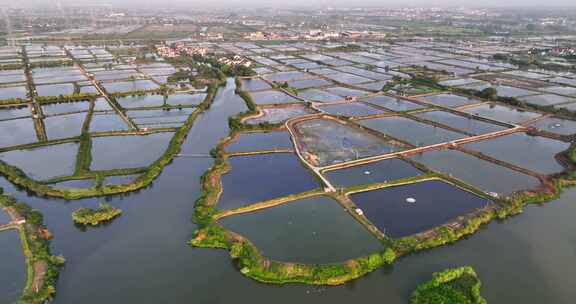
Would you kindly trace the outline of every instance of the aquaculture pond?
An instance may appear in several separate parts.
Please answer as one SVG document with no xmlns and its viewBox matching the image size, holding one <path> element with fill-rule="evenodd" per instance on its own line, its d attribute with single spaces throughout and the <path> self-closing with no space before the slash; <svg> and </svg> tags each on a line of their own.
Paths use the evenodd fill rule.
<svg viewBox="0 0 576 304">
<path fill-rule="evenodd" d="M 127 124 L 121 117 L 114 113 L 93 113 L 90 121 L 89 132 L 105 132 L 119 130 L 125 130 L 129 129 Z"/>
<path fill-rule="evenodd" d="M 297 134 L 295 140 L 299 145 L 307 161 L 314 165 L 321 166 L 344 162 L 361 158 L 394 152 L 403 149 L 391 143 L 383 138 L 361 129 L 356 126 L 330 119 L 314 119 L 301 122 L 295 125 Z"/>
<path fill-rule="evenodd" d="M 365 91 L 347 88 L 345 87 L 333 87 L 329 88 L 324 89 L 330 93 L 339 95 L 345 97 L 349 96 L 354 97 L 358 97 L 370 94 L 370 93 Z"/>
<path fill-rule="evenodd" d="M 110 93 L 121 92 L 126 92 L 138 90 L 148 90 L 157 89 L 158 87 L 153 81 L 149 80 L 134 80 L 136 81 L 122 82 L 118 82 L 104 83 L 103 85 L 106 90 Z"/>
<path fill-rule="evenodd" d="M 575 102 L 576 98 L 572 98 L 559 95 L 551 94 L 545 94 L 541 95 L 533 95 L 519 98 L 520 100 L 525 102 L 529 104 L 544 106 L 555 105 L 563 103 Z"/>
<path fill-rule="evenodd" d="M 506 127 L 499 125 L 475 119 L 472 117 L 468 117 L 455 114 L 449 112 L 439 111 L 433 111 L 431 112 L 421 113 L 415 114 L 415 116 L 438 123 L 442 124 L 467 133 L 476 135 L 504 130 Z"/>
<path fill-rule="evenodd" d="M 37 141 L 37 138 L 33 120 L 28 118 L 19 119 L 4 121 L 0 121 L 0 130 L 2 130 L 2 136 L 0 136 L 0 147 L 7 147 L 16 145 L 32 143 Z"/>
<path fill-rule="evenodd" d="M 446 142 L 448 142 L 466 137 L 465 135 L 427 124 L 403 117 L 394 116 L 394 117 L 377 118 L 358 121 L 357 123 L 366 127 L 409 143 L 415 146 L 423 146 L 436 144 Z"/>
<path fill-rule="evenodd" d="M 22 106 L 18 108 L 16 108 L 0 107 L 0 120 L 9 119 L 28 117 L 31 116 L 31 112 L 28 106 Z"/>
<path fill-rule="evenodd" d="M 254 91 L 261 90 L 270 89 L 271 87 L 268 83 L 260 79 L 244 79 L 242 80 L 241 81 L 241 86 L 242 90 L 247 91 Z"/>
<path fill-rule="evenodd" d="M 556 117 L 548 117 L 531 124 L 531 126 L 539 129 L 553 133 L 563 135 L 571 135 L 576 133 L 576 121 L 572 120 L 564 119 Z"/>
<path fill-rule="evenodd" d="M 217 205 L 217 209 L 232 209 L 262 201 L 281 197 L 286 195 L 299 193 L 311 190 L 320 187 L 319 183 L 314 175 L 303 166 L 297 156 L 293 154 L 283 153 L 276 153 L 251 156 L 233 157 L 229 159 L 231 167 L 230 171 L 222 176 L 223 191 Z"/>
<path fill-rule="evenodd" d="M 0 87 L 0 100 L 5 99 L 9 99 L 16 98 L 25 99 L 27 94 L 27 90 L 25 86 L 14 86 L 10 87 Z"/>
<path fill-rule="evenodd" d="M 3 210 L 5 209 L 0 208 L 0 225 L 9 223 L 11 220 L 7 213 Z"/>
<path fill-rule="evenodd" d="M 96 182 L 92 179 L 84 179 L 82 180 L 72 180 L 51 184 L 50 186 L 57 189 L 62 189 L 81 188 L 89 188 L 94 186 Z"/>
<path fill-rule="evenodd" d="M 375 115 L 381 114 L 386 112 L 386 111 L 370 106 L 364 103 L 355 102 L 353 103 L 348 103 L 331 105 L 327 105 L 318 107 L 321 111 L 334 115 L 350 117 L 355 117 Z"/>
<path fill-rule="evenodd" d="M 350 198 L 359 208 L 363 210 L 364 214 L 377 228 L 388 236 L 394 238 L 399 238 L 428 230 L 445 223 L 459 216 L 468 214 L 492 203 L 480 197 L 442 181 L 434 180 L 420 182 L 412 184 L 386 188 L 360 193 L 351 194 Z M 408 202 L 411 198 L 414 202 Z"/>
<path fill-rule="evenodd" d="M 304 80 L 299 80 L 289 81 L 288 84 L 289 86 L 297 89 L 301 89 L 317 87 L 332 85 L 332 83 L 323 79 L 302 79 Z"/>
<path fill-rule="evenodd" d="M 387 182 L 391 181 L 420 175 L 423 173 L 408 162 L 397 158 L 393 158 L 371 163 L 342 169 L 323 172 L 323 175 L 336 187 L 348 187 L 356 185 L 362 185 Z"/>
<path fill-rule="evenodd" d="M 117 185 L 128 184 L 132 182 L 138 177 L 141 175 L 137 174 L 133 174 L 131 175 L 126 175 L 112 176 L 108 176 L 104 178 L 104 184 L 109 185 Z"/>
<path fill-rule="evenodd" d="M 45 115 L 52 115 L 63 114 L 73 112 L 77 112 L 88 111 L 90 106 L 90 102 L 73 102 L 69 103 L 55 103 L 42 105 L 42 110 Z"/>
<path fill-rule="evenodd" d="M 289 132 L 284 131 L 282 132 L 259 132 L 241 133 L 238 138 L 225 148 L 227 152 L 243 152 L 264 151 L 269 150 L 292 149 L 293 147 Z"/>
<path fill-rule="evenodd" d="M 477 115 L 486 118 L 507 123 L 519 124 L 541 116 L 540 114 L 533 112 L 526 111 L 504 106 L 499 105 L 495 104 L 484 104 L 474 107 L 463 110 L 465 112 L 473 115 Z"/>
<path fill-rule="evenodd" d="M 154 134 L 142 136 L 126 136 L 92 137 L 92 159 L 91 170 L 107 170 L 121 168 L 128 168 L 147 167 L 163 155 L 167 148 L 170 141 L 174 134 L 172 133 L 154 133 Z"/>
<path fill-rule="evenodd" d="M 24 171 L 31 179 L 42 180 L 49 179 L 54 177 L 72 175 L 74 172 L 76 160 L 76 154 L 78 150 L 78 143 L 66 143 L 64 144 L 45 146 L 31 149 L 21 150 L 16 150 L 0 153 L 0 160 L 17 167 Z"/>
<path fill-rule="evenodd" d="M 48 139 L 57 139 L 73 137 L 79 136 L 81 134 L 84 121 L 87 115 L 86 113 L 74 113 L 76 114 L 71 114 L 45 117 L 44 124 L 46 132 Z"/>
<path fill-rule="evenodd" d="M 424 164 L 430 169 L 448 174 L 469 184 L 485 192 L 493 192 L 503 196 L 522 190 L 531 190 L 535 189 L 541 185 L 539 179 L 519 172 L 476 157 L 466 153 L 454 150 L 438 150 L 428 152 L 414 156 L 411 160 Z"/>
<path fill-rule="evenodd" d="M 224 227 L 249 239 L 261 252 L 264 256 L 277 261 L 308 263 L 331 263 L 340 262 L 383 250 L 381 242 L 348 213 L 338 202 L 329 197 L 323 196 L 317 196 L 292 202 L 271 208 L 225 218 L 219 221 Z"/>
<path fill-rule="evenodd" d="M 457 107 L 465 105 L 478 103 L 482 101 L 466 97 L 448 93 L 445 94 L 431 95 L 428 96 L 418 97 L 418 99 L 424 100 L 429 102 L 435 105 L 447 107 Z"/>
<path fill-rule="evenodd" d="M 570 147 L 569 143 L 538 136 L 531 136 L 524 133 L 514 133 L 514 134 L 465 145 L 466 148 L 478 151 L 492 157 L 539 173 L 548 174 L 557 173 L 564 170 L 563 166 L 554 158 L 557 154 L 566 150 Z"/>
<path fill-rule="evenodd" d="M 393 97 L 381 95 L 382 96 L 374 96 L 362 99 L 362 101 L 370 104 L 382 107 L 397 112 L 401 112 L 422 109 L 427 107 L 416 103 L 401 99 Z"/>
<path fill-rule="evenodd" d="M 172 124 L 176 123 L 180 125 L 188 119 L 189 115 L 193 113 L 194 109 L 190 108 L 185 108 L 181 109 L 159 110 L 139 110 L 127 111 L 126 114 L 133 122 L 140 126 L 148 126 L 152 127 L 156 126 L 161 127 L 165 124 Z"/>
<path fill-rule="evenodd" d="M 127 195 L 108 197 L 107 202 L 124 210 L 123 216 L 108 226 L 82 231 L 74 227 L 70 215 L 75 209 L 82 207 L 96 207 L 101 199 L 88 199 L 70 202 L 29 196 L 0 178 L 0 185 L 9 193 L 41 210 L 46 223 L 53 234 L 52 253 L 65 255 L 67 263 L 58 280 L 55 304 L 81 303 L 90 304 L 113 303 L 131 303 L 154 304 L 160 302 L 178 303 L 191 299 L 199 303 L 253 302 L 256 295 L 260 301 L 282 304 L 300 303 L 343 304 L 355 302 L 367 302 L 382 298 L 391 304 L 405 304 L 417 285 L 429 279 L 431 273 L 458 266 L 472 265 L 482 278 L 482 293 L 490 303 L 513 303 L 536 304 L 547 303 L 572 304 L 575 294 L 572 278 L 576 275 L 572 242 L 565 241 L 576 238 L 576 223 L 573 216 L 576 212 L 576 189 L 567 189 L 560 198 L 544 206 L 530 206 L 520 215 L 501 222 L 493 222 L 473 235 L 454 244 L 401 258 L 390 267 L 384 267 L 348 284 L 334 287 L 318 287 L 296 284 L 280 286 L 258 283 L 241 275 L 224 250 L 192 249 L 186 244 L 196 227 L 190 220 L 193 209 L 193 202 L 200 194 L 199 178 L 212 163 L 211 158 L 176 158 L 149 188 Z M 247 109 L 235 94 L 232 79 L 226 87 L 220 90 L 214 104 L 195 124 L 187 139 L 184 152 L 189 153 L 208 153 L 218 140 L 228 134 L 227 117 Z M 24 265 L 22 261 L 22 278 L 14 292 L 14 297 L 4 301 L 5 292 L 0 292 L 0 302 L 12 303 L 24 284 Z M 4 267 L 15 267 L 16 263 L 0 263 Z"/>
<path fill-rule="evenodd" d="M 37 94 L 40 96 L 50 96 L 69 95 L 73 94 L 75 89 L 74 90 L 74 85 L 71 83 L 65 83 L 63 84 L 58 84 L 40 85 L 36 86 Z"/>
<path fill-rule="evenodd" d="M 308 101 L 325 102 L 333 102 L 344 101 L 344 99 L 346 99 L 341 96 L 330 93 L 322 90 L 316 89 L 307 89 L 309 90 L 300 91 L 298 94 L 299 97 L 303 99 Z"/>
<path fill-rule="evenodd" d="M 164 105 L 164 95 L 141 95 L 143 96 L 124 97 L 120 98 L 116 98 L 117 101 L 122 107 L 127 108 L 151 107 L 159 107 Z"/>
<path fill-rule="evenodd" d="M 9 230 L 0 232 L 0 303 L 16 303 L 21 293 L 23 287 L 26 281 L 26 264 L 20 239 L 19 234 L 17 230 Z M 0 214 L 4 211 L 0 210 Z"/>
<path fill-rule="evenodd" d="M 255 124 L 266 123 L 275 124 L 282 123 L 291 118 L 311 114 L 315 112 L 307 108 L 302 105 L 291 105 L 291 106 L 268 108 L 261 108 L 260 110 L 263 114 L 262 116 L 251 118 L 246 120 L 245 123 L 250 124 Z"/>
<path fill-rule="evenodd" d="M 266 104 L 275 104 L 292 103 L 301 102 L 301 101 L 281 91 L 275 90 L 269 90 L 267 91 L 262 91 L 254 92 L 250 93 L 255 103 L 259 105 Z"/>
<path fill-rule="evenodd" d="M 166 100 L 167 105 L 177 106 L 181 106 L 179 105 L 185 106 L 198 105 L 202 103 L 205 99 L 206 98 L 206 94 L 202 93 L 198 94 L 181 94 L 169 95 Z"/>
</svg>

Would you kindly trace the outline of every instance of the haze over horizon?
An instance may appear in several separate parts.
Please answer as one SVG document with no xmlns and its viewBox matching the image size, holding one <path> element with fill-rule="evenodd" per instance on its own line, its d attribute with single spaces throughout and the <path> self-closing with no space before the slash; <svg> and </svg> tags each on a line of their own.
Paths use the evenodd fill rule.
<svg viewBox="0 0 576 304">
<path fill-rule="evenodd" d="M 483 0 L 465 3 L 458 0 L 410 0 L 406 1 L 398 0 L 388 0 L 384 1 L 370 0 L 358 0 L 354 1 L 344 0 L 294 0 L 287 2 L 278 3 L 270 0 L 223 0 L 201 1 L 177 0 L 66 0 L 4 0 L 3 6 L 21 7 L 40 6 L 54 6 L 61 5 L 65 6 L 98 5 L 117 6 L 122 7 L 136 5 L 139 7 L 195 7 L 199 8 L 208 7 L 230 8 L 253 7 L 318 7 L 322 8 L 331 7 L 414 7 L 418 6 L 435 7 L 517 7 L 521 8 L 530 7 L 576 7 L 576 1 L 570 0 L 549 0 L 545 4 L 540 1 L 530 0 L 509 0 L 504 3 L 498 0 Z"/>
</svg>

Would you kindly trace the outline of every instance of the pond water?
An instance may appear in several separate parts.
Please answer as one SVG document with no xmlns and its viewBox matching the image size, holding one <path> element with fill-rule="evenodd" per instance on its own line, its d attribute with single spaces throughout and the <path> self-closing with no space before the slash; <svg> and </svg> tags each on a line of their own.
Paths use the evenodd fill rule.
<svg viewBox="0 0 576 304">
<path fill-rule="evenodd" d="M 29 118 L 21 118 L 23 119 L 18 119 L 6 121 L 0 121 L 0 130 L 2 130 L 2 136 L 0 136 L 0 147 L 5 147 L 36 142 L 37 138 L 33 120 Z"/>
<path fill-rule="evenodd" d="M 296 99 L 285 93 L 280 91 L 275 90 L 271 90 L 267 91 L 262 91 L 250 93 L 255 103 L 259 105 L 266 104 L 275 104 L 292 103 L 301 102 L 300 100 Z"/>
<path fill-rule="evenodd" d="M 109 185 L 115 185 L 128 184 L 134 181 L 139 175 L 140 174 L 134 174 L 130 175 L 110 176 L 104 178 L 104 184 Z"/>
<path fill-rule="evenodd" d="M 264 113 L 264 115 L 246 120 L 245 123 L 250 124 L 257 124 L 267 122 L 273 124 L 283 123 L 287 120 L 294 117 L 306 115 L 314 113 L 313 111 L 307 108 L 302 105 L 293 105 L 295 106 L 282 107 L 268 108 L 264 108 L 260 110 Z"/>
<path fill-rule="evenodd" d="M 359 124 L 379 132 L 407 142 L 417 146 L 423 146 L 435 144 L 452 141 L 458 139 L 464 138 L 465 135 L 423 123 L 403 117 L 385 117 L 358 121 Z"/>
<path fill-rule="evenodd" d="M 576 101 L 576 98 L 572 98 L 558 95 L 550 94 L 545 94 L 541 95 L 534 95 L 523 97 L 517 98 L 529 104 L 533 104 L 542 106 L 555 105 L 563 103 L 574 102 Z"/>
<path fill-rule="evenodd" d="M 483 160 L 462 152 L 454 150 L 439 150 L 416 155 L 412 159 L 425 165 L 431 169 L 445 173 L 476 187 L 485 192 L 494 192 L 503 195 L 507 195 L 517 191 L 534 189 L 540 186 L 540 181 L 536 178 L 490 162 Z"/>
<path fill-rule="evenodd" d="M 325 75 L 323 76 L 325 77 L 340 83 L 351 85 L 363 83 L 370 82 L 373 80 L 371 79 L 355 75 L 354 74 L 342 73 L 337 72 L 337 73 Z"/>
<path fill-rule="evenodd" d="M 289 133 L 285 131 L 283 132 L 259 132 L 241 133 L 239 137 L 229 145 L 226 147 L 226 151 L 231 152 L 248 152 L 264 150 L 287 149 L 293 149 L 291 138 Z"/>
<path fill-rule="evenodd" d="M 92 161 L 91 170 L 106 170 L 120 168 L 127 168 L 146 167 L 150 165 L 159 158 L 166 151 L 169 142 L 174 134 L 172 133 L 156 133 L 151 135 L 141 136 L 126 136 L 96 137 L 92 138 Z M 114 151 L 113 155 L 109 151 Z"/>
<path fill-rule="evenodd" d="M 124 82 L 120 82 L 104 83 L 103 85 L 109 93 L 121 92 L 125 92 L 137 90 L 146 90 L 157 89 L 158 87 L 153 81 L 149 80 L 134 80 L 136 81 Z"/>
<path fill-rule="evenodd" d="M 271 74 L 264 76 L 265 79 L 269 81 L 283 82 L 292 80 L 297 79 L 308 77 L 309 75 L 305 73 L 296 71 L 292 71 L 288 72 L 283 72 L 272 74 Z"/>
<path fill-rule="evenodd" d="M 402 112 L 426 108 L 425 106 L 405 100 L 388 96 L 382 96 L 377 96 L 369 97 L 365 99 L 362 99 L 362 101 L 370 104 L 383 107 L 390 110 L 398 112 Z"/>
<path fill-rule="evenodd" d="M 202 103 L 205 99 L 206 98 L 206 94 L 202 93 L 200 94 L 181 94 L 169 95 L 167 99 L 167 104 L 174 106 L 178 106 L 182 105 L 187 106 L 194 105 L 198 105 Z"/>
<path fill-rule="evenodd" d="M 398 238 L 425 231 L 447 222 L 461 215 L 467 214 L 490 204 L 490 202 L 469 192 L 462 190 L 442 181 L 426 181 L 417 183 L 353 194 L 349 196 L 357 206 L 364 211 L 365 216 L 381 231 L 393 238 Z M 407 202 L 407 198 L 414 198 L 417 202 L 411 203 Z"/>
<path fill-rule="evenodd" d="M 0 87 L 0 100 L 4 99 L 8 99 L 17 98 L 25 99 L 27 94 L 27 90 L 25 86 L 14 86 L 10 87 Z"/>
<path fill-rule="evenodd" d="M 415 116 L 442 124 L 470 134 L 474 134 L 477 135 L 487 133 L 494 132 L 502 130 L 507 128 L 502 126 L 478 120 L 471 117 L 470 118 L 447 112 L 441 111 L 434 111 L 430 112 L 422 113 L 415 114 Z"/>
<path fill-rule="evenodd" d="M 93 113 L 90 123 L 89 130 L 91 132 L 102 132 L 118 130 L 125 130 L 129 129 L 129 128 L 125 121 L 121 117 L 114 113 Z"/>
<path fill-rule="evenodd" d="M 79 207 L 96 207 L 103 199 L 88 199 L 70 202 L 28 196 L 0 178 L 0 184 L 9 193 L 41 210 L 45 217 L 45 221 L 53 234 L 52 253 L 65 255 L 67 263 L 58 280 L 55 304 L 82 303 L 89 304 L 112 303 L 131 303 L 154 304 L 160 302 L 180 303 L 187 301 L 210 303 L 253 302 L 256 295 L 260 301 L 282 304 L 301 303 L 342 304 L 373 301 L 380 298 L 391 304 L 406 304 L 417 285 L 430 279 L 431 273 L 458 266 L 471 265 L 477 270 L 482 280 L 482 293 L 490 303 L 512 303 L 535 304 L 548 303 L 571 304 L 576 295 L 572 278 L 576 276 L 576 269 L 573 240 L 576 236 L 576 223 L 573 216 L 576 212 L 576 189 L 566 190 L 561 198 L 543 206 L 529 206 L 523 214 L 501 222 L 493 222 L 471 236 L 452 245 L 433 249 L 399 259 L 391 266 L 381 268 L 366 276 L 342 286 L 330 287 L 318 287 L 295 284 L 280 286 L 258 283 L 243 276 L 232 263 L 228 254 L 224 250 L 193 249 L 186 245 L 196 227 L 190 220 L 193 210 L 193 203 L 199 194 L 199 178 L 212 163 L 210 159 L 176 158 L 149 188 L 126 195 L 110 197 L 104 200 L 124 210 L 124 214 L 110 225 L 84 231 L 75 228 L 69 215 Z M 228 135 L 227 117 L 247 109 L 234 94 L 233 78 L 218 94 L 214 104 L 206 113 L 200 116 L 187 139 L 183 153 L 207 153 L 219 139 Z M 8 282 L 14 282 L 13 297 L 2 288 L 0 292 L 0 303 L 11 303 L 19 293 L 24 283 L 25 268 L 22 260 L 20 268 L 17 264 L 0 262 L 0 267 L 15 267 L 22 275 L 19 281 L 10 276 Z"/>
<path fill-rule="evenodd" d="M 54 115 L 67 113 L 71 112 L 75 112 L 88 111 L 90 106 L 90 102 L 72 102 L 70 103 L 59 103 L 47 104 L 42 106 L 42 110 L 45 115 Z"/>
<path fill-rule="evenodd" d="M 159 107 L 164 105 L 164 95 L 142 95 L 144 96 L 139 96 L 116 98 L 117 101 L 122 107 L 127 108 L 150 107 Z"/>
<path fill-rule="evenodd" d="M 25 258 L 23 254 L 19 234 L 17 230 L 9 230 L 0 232 L 0 299 L 0 303 L 15 303 L 19 297 L 26 280 L 26 265 Z"/>
<path fill-rule="evenodd" d="M 78 147 L 78 143 L 67 143 L 56 145 L 48 146 L 25 150 L 16 150 L 3 153 L 0 153 L 0 160 L 4 161 L 9 164 L 17 167 L 24 171 L 30 178 L 37 180 L 42 180 L 54 177 L 72 175 L 74 172 Z"/>
<path fill-rule="evenodd" d="M 266 82 L 260 79 L 243 79 L 241 82 L 241 87 L 243 91 L 254 91 L 268 89 L 272 87 Z"/>
<path fill-rule="evenodd" d="M 513 108 L 508 107 L 495 104 L 484 104 L 476 107 L 470 108 L 463 110 L 465 112 L 473 115 L 477 115 L 482 117 L 491 119 L 503 122 L 516 124 L 524 122 L 541 116 L 540 114 L 534 112 L 524 111 Z"/>
<path fill-rule="evenodd" d="M 189 116 L 195 110 L 190 108 L 186 108 L 182 109 L 160 110 L 149 110 L 143 111 L 141 110 L 127 111 L 126 114 L 133 122 L 140 126 L 158 126 L 160 127 L 165 124 L 172 124 L 177 123 L 181 125 L 183 123 L 187 120 Z"/>
<path fill-rule="evenodd" d="M 367 230 L 355 219 L 336 201 L 329 197 L 323 196 L 317 196 L 254 212 L 225 218 L 220 221 L 225 228 L 238 233 L 247 238 L 259 249 L 264 256 L 277 261 L 308 263 L 331 263 L 340 262 L 356 257 L 368 255 L 383 250 L 381 242 Z"/>
<path fill-rule="evenodd" d="M 448 93 L 445 94 L 431 95 L 430 96 L 418 97 L 418 99 L 424 100 L 432 103 L 439 106 L 450 107 L 457 107 L 465 105 L 478 103 L 482 101 L 466 97 Z"/>
<path fill-rule="evenodd" d="M 32 115 L 30 110 L 28 106 L 22 106 L 24 107 L 14 108 L 0 108 L 0 120 L 9 119 L 28 117 Z"/>
<path fill-rule="evenodd" d="M 71 114 L 47 117 L 44 119 L 44 123 L 48 139 L 56 139 L 74 137 L 78 136 L 81 134 L 84 121 L 87 115 L 86 113 L 77 113 L 75 114 Z"/>
<path fill-rule="evenodd" d="M 299 193 L 311 190 L 320 187 L 316 177 L 303 166 L 294 154 L 277 153 L 252 156 L 237 157 L 233 157 L 229 159 L 231 170 L 222 177 L 223 191 L 219 201 L 216 207 L 219 209 L 232 209 L 262 201 L 281 197 L 286 195 Z"/>
<path fill-rule="evenodd" d="M 290 81 L 288 86 L 298 89 L 310 88 L 314 87 L 318 87 L 325 86 L 333 84 L 332 83 L 323 79 L 306 79 L 302 80 L 298 80 Z"/>
<path fill-rule="evenodd" d="M 90 188 L 94 186 L 94 180 L 90 179 L 85 179 L 83 180 L 72 180 L 53 184 L 49 185 L 54 188 L 59 189 L 81 188 Z"/>
<path fill-rule="evenodd" d="M 369 92 L 364 91 L 360 90 L 352 89 L 344 87 L 332 87 L 330 88 L 326 88 L 325 90 L 331 93 L 339 95 L 344 97 L 349 96 L 358 97 L 363 96 L 369 94 Z"/>
<path fill-rule="evenodd" d="M 298 141 L 305 158 L 311 163 L 316 165 L 323 166 L 383 154 L 394 152 L 402 148 L 395 146 L 384 139 L 352 125 L 345 124 L 329 119 L 315 119 L 299 123 L 294 127 L 299 134 L 302 134 L 295 139 Z"/>
<path fill-rule="evenodd" d="M 374 115 L 385 113 L 386 111 L 375 108 L 364 103 L 355 102 L 355 103 L 338 104 L 334 105 L 329 105 L 318 107 L 320 110 L 329 114 L 350 117 L 356 117 Z"/>
<path fill-rule="evenodd" d="M 305 99 L 305 100 L 321 102 L 335 102 L 342 101 L 345 99 L 341 96 L 337 95 L 321 90 L 317 89 L 307 89 L 309 90 L 300 91 L 298 95 L 301 98 Z"/>
<path fill-rule="evenodd" d="M 570 135 L 576 133 L 576 121 L 558 118 L 556 117 L 548 117 L 544 119 L 530 125 L 533 127 L 547 131 L 553 133 L 563 135 Z"/>
<path fill-rule="evenodd" d="M 11 220 L 7 213 L 0 207 L 0 225 L 9 223 Z"/>
<path fill-rule="evenodd" d="M 510 135 L 499 137 L 497 138 L 465 145 L 466 148 L 478 151 L 495 158 L 539 173 L 550 174 L 560 172 L 564 170 L 562 166 L 554 159 L 555 155 L 568 149 L 571 144 L 543 137 L 531 136 L 521 133 L 515 133 Z"/>
<path fill-rule="evenodd" d="M 74 93 L 74 85 L 71 83 L 65 83 L 63 84 L 40 85 L 36 86 L 37 94 L 40 96 L 53 96 L 66 95 L 70 95 Z"/>
<path fill-rule="evenodd" d="M 347 187 L 355 185 L 370 184 L 391 181 L 416 176 L 423 173 L 407 162 L 397 158 L 393 158 L 386 160 L 348 168 L 325 172 L 323 174 L 335 187 Z"/>
</svg>

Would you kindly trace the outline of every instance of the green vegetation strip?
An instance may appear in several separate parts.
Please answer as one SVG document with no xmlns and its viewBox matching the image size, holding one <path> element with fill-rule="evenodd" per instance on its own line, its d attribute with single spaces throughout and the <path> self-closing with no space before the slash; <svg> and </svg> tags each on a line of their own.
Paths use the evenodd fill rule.
<svg viewBox="0 0 576 304">
<path fill-rule="evenodd" d="M 72 213 L 72 218 L 76 224 L 88 226 L 88 225 L 95 226 L 99 225 L 103 223 L 108 222 L 121 215 L 123 210 L 115 208 L 108 204 L 102 203 L 95 209 L 85 208 L 81 208 L 77 210 Z"/>
<path fill-rule="evenodd" d="M 63 256 L 54 256 L 50 254 L 50 244 L 51 235 L 43 224 L 43 215 L 37 210 L 35 210 L 23 203 L 16 201 L 13 197 L 3 194 L 3 189 L 0 188 L 0 205 L 10 210 L 15 216 L 25 220 L 25 223 L 19 225 L 20 237 L 24 254 L 26 258 L 27 275 L 27 279 L 18 303 L 45 303 L 53 298 L 56 291 L 55 287 L 59 272 L 65 262 Z"/>
<path fill-rule="evenodd" d="M 480 295 L 481 282 L 473 268 L 469 267 L 460 267 L 462 268 L 449 269 L 438 273 L 434 273 L 432 280 L 421 285 L 413 292 L 410 300 L 410 304 L 485 304 L 488 302 Z"/>
</svg>

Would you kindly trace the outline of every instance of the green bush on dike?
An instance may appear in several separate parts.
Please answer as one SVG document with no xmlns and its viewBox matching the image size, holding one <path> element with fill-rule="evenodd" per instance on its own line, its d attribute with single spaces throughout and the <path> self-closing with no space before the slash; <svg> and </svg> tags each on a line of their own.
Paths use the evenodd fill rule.
<svg viewBox="0 0 576 304">
<path fill-rule="evenodd" d="M 28 303 L 43 303 L 51 300 L 56 292 L 55 286 L 59 273 L 66 260 L 61 256 L 54 256 L 50 254 L 50 235 L 43 223 L 43 217 L 40 212 L 23 203 L 19 202 L 14 198 L 3 194 L 3 189 L 0 187 L 0 206 L 9 207 L 13 208 L 18 214 L 26 220 L 26 224 L 20 226 L 20 237 L 24 253 L 26 257 L 27 277 L 26 284 L 20 297 L 17 303 L 21 304 Z M 37 291 L 33 288 L 35 272 L 34 264 L 41 263 L 45 265 L 45 272 L 43 278 Z"/>
<path fill-rule="evenodd" d="M 421 285 L 413 292 L 410 301 L 411 304 L 487 304 L 486 300 L 480 295 L 481 282 L 473 268 L 469 267 L 460 267 L 462 268 L 449 269 L 438 273 L 434 273 L 432 280 Z"/>
<path fill-rule="evenodd" d="M 72 218 L 76 224 L 85 225 L 90 225 L 95 226 L 100 224 L 106 222 L 110 221 L 122 214 L 122 210 L 117 208 L 112 207 L 111 205 L 102 203 L 95 209 L 85 208 L 81 208 L 77 210 L 72 213 Z"/>
</svg>

